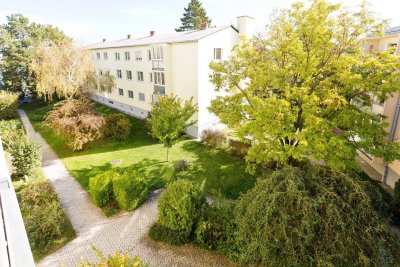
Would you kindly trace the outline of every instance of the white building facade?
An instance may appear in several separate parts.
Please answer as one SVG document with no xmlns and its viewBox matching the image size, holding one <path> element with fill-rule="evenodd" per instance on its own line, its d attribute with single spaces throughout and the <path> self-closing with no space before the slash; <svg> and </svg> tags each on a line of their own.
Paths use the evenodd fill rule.
<svg viewBox="0 0 400 267">
<path fill-rule="evenodd" d="M 184 32 L 177 32 L 170 34 L 157 35 L 152 31 L 149 36 L 138 38 L 128 35 L 126 39 L 108 42 L 104 39 L 102 43 L 91 46 L 97 74 L 102 75 L 108 73 L 116 77 L 116 86 L 111 93 L 95 92 L 92 97 L 95 101 L 122 111 L 127 114 L 143 119 L 147 117 L 151 109 L 152 103 L 156 101 L 159 95 L 175 95 L 183 100 L 188 100 L 193 97 L 193 103 L 198 104 L 198 111 L 195 117 L 198 123 L 187 130 L 188 135 L 197 138 L 204 129 L 224 127 L 219 122 L 218 118 L 209 112 L 210 101 L 216 97 L 216 93 L 213 84 L 209 81 L 211 72 L 209 65 L 211 61 L 219 61 L 228 59 L 234 46 L 238 44 L 241 35 L 249 37 L 253 34 L 253 18 L 246 16 L 240 16 L 236 27 L 230 26 L 209 28 L 205 25 L 202 29 Z"/>
</svg>

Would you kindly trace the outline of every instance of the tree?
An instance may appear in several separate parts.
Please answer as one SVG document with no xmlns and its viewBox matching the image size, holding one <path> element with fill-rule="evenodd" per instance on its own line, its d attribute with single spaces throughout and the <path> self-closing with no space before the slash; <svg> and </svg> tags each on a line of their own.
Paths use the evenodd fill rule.
<svg viewBox="0 0 400 267">
<path fill-rule="evenodd" d="M 252 190 L 241 196 L 235 210 L 235 220 L 237 224 L 237 240 L 239 251 L 239 260 L 244 264 L 267 266 L 397 266 L 399 262 L 398 241 L 384 218 L 380 217 L 372 205 L 371 198 L 366 192 L 364 182 L 324 167 L 313 170 L 304 171 L 298 168 L 287 167 L 261 178 Z"/>
<path fill-rule="evenodd" d="M 115 85 L 115 79 L 112 75 L 106 74 L 98 77 L 94 72 L 94 68 L 90 50 L 75 47 L 71 44 L 58 45 L 51 43 L 44 43 L 35 50 L 35 54 L 31 63 L 31 67 L 35 75 L 37 82 L 36 90 L 39 96 L 51 102 L 55 93 L 59 97 L 65 98 L 69 100 L 83 95 L 89 93 L 97 87 L 102 91 L 107 90 L 111 90 Z"/>
<path fill-rule="evenodd" d="M 248 163 L 263 163 L 275 161 L 281 164 L 294 164 L 305 157 L 317 160 L 323 160 L 329 165 L 337 169 L 356 166 L 354 160 L 357 149 L 361 149 L 388 162 L 400 157 L 399 144 L 388 142 L 388 133 L 384 130 L 387 125 L 386 120 L 371 112 L 372 95 L 384 100 L 400 89 L 399 57 L 389 52 L 371 54 L 363 52 L 362 47 L 365 35 L 382 33 L 383 22 L 376 20 L 363 4 L 358 11 L 350 11 L 338 5 L 332 5 L 323 0 L 313 0 L 308 7 L 300 2 L 293 4 L 291 9 L 280 11 L 269 26 L 265 37 L 254 39 L 236 48 L 234 54 L 229 61 L 211 64 L 212 73 L 210 77 L 217 90 L 226 92 L 212 101 L 210 110 L 220 117 L 221 121 L 237 132 L 239 137 L 252 145 L 247 156 Z"/>
<path fill-rule="evenodd" d="M 178 142 L 186 129 L 190 126 L 196 123 L 196 120 L 189 120 L 197 110 L 197 106 L 192 104 L 192 99 L 186 101 L 182 107 L 182 100 L 174 96 L 160 96 L 157 104 L 153 104 L 151 112 L 147 122 L 152 136 L 162 142 L 167 149 L 167 156 L 166 161 L 169 162 L 169 150 L 174 144 Z"/>
<path fill-rule="evenodd" d="M 184 8 L 184 11 L 183 16 L 181 19 L 182 24 L 179 28 L 175 29 L 177 32 L 193 30 L 198 29 L 200 29 L 201 23 L 205 22 L 209 24 L 211 24 L 211 19 L 209 19 L 204 8 L 202 6 L 201 2 L 197 0 L 191 0 L 187 8 Z"/>
<path fill-rule="evenodd" d="M 43 25 L 34 23 L 30 23 L 28 18 L 18 14 L 7 16 L 7 22 L 0 26 L 0 54 L 2 57 L 2 63 L 0 66 L 0 72 L 3 77 L 4 86 L 7 91 L 19 92 L 24 92 L 35 89 L 35 80 L 32 75 L 29 63 L 32 57 L 33 48 L 41 43 L 45 41 L 50 41 L 56 44 L 68 43 L 72 42 L 70 38 L 57 28 L 50 25 Z"/>
</svg>

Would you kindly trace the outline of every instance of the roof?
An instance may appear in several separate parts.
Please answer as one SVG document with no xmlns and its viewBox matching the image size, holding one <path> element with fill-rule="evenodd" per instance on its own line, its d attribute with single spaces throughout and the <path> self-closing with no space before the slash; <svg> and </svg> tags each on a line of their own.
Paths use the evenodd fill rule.
<svg viewBox="0 0 400 267">
<path fill-rule="evenodd" d="M 396 26 L 396 27 L 389 28 L 384 30 L 385 35 L 386 34 L 389 34 L 400 33 L 400 26 Z"/>
<path fill-rule="evenodd" d="M 195 30 L 189 31 L 177 32 L 166 34 L 156 35 L 137 38 L 124 39 L 113 41 L 108 41 L 95 44 L 89 46 L 88 48 L 92 49 L 111 48 L 122 47 L 137 46 L 153 44 L 166 43 L 172 43 L 193 42 L 197 41 L 203 38 L 225 29 L 232 27 L 230 26 L 224 26 L 222 27 L 217 27 L 209 28 L 202 30 Z"/>
</svg>

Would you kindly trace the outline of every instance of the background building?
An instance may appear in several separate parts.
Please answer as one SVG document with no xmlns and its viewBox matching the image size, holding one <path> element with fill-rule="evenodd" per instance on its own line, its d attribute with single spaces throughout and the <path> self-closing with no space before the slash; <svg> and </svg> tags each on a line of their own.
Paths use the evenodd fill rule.
<svg viewBox="0 0 400 267">
<path fill-rule="evenodd" d="M 398 141 L 400 137 L 399 113 L 400 109 L 400 98 L 398 94 L 395 94 L 383 103 L 381 103 L 377 100 L 373 102 L 372 112 L 384 115 L 389 123 L 389 126 L 386 128 L 392 141 Z M 400 26 L 398 27 L 390 28 L 386 30 L 384 36 L 375 36 L 367 38 L 364 47 L 365 50 L 371 53 L 378 51 L 385 51 L 392 48 L 394 54 L 399 54 Z M 393 188 L 395 183 L 400 178 L 400 160 L 397 160 L 387 165 L 381 158 L 373 157 L 364 152 L 360 152 L 360 157 L 377 171 L 382 177 L 381 181 Z"/>
<path fill-rule="evenodd" d="M 211 99 L 215 98 L 216 94 L 213 84 L 209 80 L 210 70 L 209 66 L 210 62 L 228 59 L 234 46 L 238 44 L 240 36 L 252 36 L 254 32 L 253 18 L 246 16 L 239 16 L 237 20 L 237 26 L 229 26 L 208 28 L 204 23 L 201 29 L 197 30 L 158 35 L 154 31 L 150 32 L 149 36 L 136 38 L 129 34 L 126 39 L 108 42 L 105 38 L 102 43 L 91 46 L 97 71 L 100 76 L 108 73 L 116 77 L 116 87 L 111 93 L 104 93 L 98 92 L 93 95 L 94 100 L 140 118 L 146 118 L 151 108 L 151 104 L 157 101 L 158 95 L 176 95 L 183 100 L 187 100 L 193 97 L 194 101 L 198 106 L 198 111 L 195 117 L 197 124 L 189 128 L 186 133 L 197 139 L 204 129 L 224 127 L 219 123 L 219 119 L 208 111 Z"/>
</svg>

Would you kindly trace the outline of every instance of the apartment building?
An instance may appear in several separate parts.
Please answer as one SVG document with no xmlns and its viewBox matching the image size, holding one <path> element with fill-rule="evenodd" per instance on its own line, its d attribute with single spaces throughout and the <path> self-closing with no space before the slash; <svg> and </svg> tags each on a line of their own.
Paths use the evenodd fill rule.
<svg viewBox="0 0 400 267">
<path fill-rule="evenodd" d="M 209 66 L 210 62 L 228 59 L 234 46 L 239 42 L 241 36 L 251 37 L 254 33 L 253 18 L 246 16 L 237 17 L 237 25 L 208 28 L 206 24 L 202 25 L 201 29 L 197 30 L 158 35 L 152 30 L 148 36 L 136 38 L 129 34 L 125 39 L 114 41 L 103 40 L 103 42 L 91 46 L 96 69 L 99 75 L 110 74 L 114 75 L 116 79 L 116 88 L 110 93 L 95 92 L 92 97 L 95 101 L 112 107 L 139 118 L 146 118 L 151 108 L 151 104 L 157 101 L 159 95 L 175 95 L 184 100 L 188 100 L 193 97 L 194 101 L 198 106 L 198 111 L 195 117 L 198 123 L 187 130 L 188 135 L 197 138 L 204 129 L 224 127 L 219 123 L 219 119 L 208 111 L 211 100 L 217 96 L 213 85 L 209 80 L 210 70 Z"/>
<path fill-rule="evenodd" d="M 395 94 L 383 103 L 375 100 L 371 111 L 375 113 L 384 115 L 389 123 L 389 125 L 386 129 L 389 134 L 390 141 L 398 141 L 400 137 L 400 125 L 399 121 L 400 101 L 400 95 Z M 400 53 L 399 47 L 400 37 L 400 26 L 385 30 L 385 34 L 382 36 L 372 36 L 367 38 L 363 47 L 364 50 L 372 53 L 378 51 L 385 51 L 389 49 L 396 54 Z M 359 154 L 361 158 L 375 169 L 382 177 L 382 182 L 393 188 L 396 181 L 399 180 L 400 174 L 400 159 L 388 164 L 385 163 L 382 158 L 374 157 L 360 151 Z"/>
</svg>

